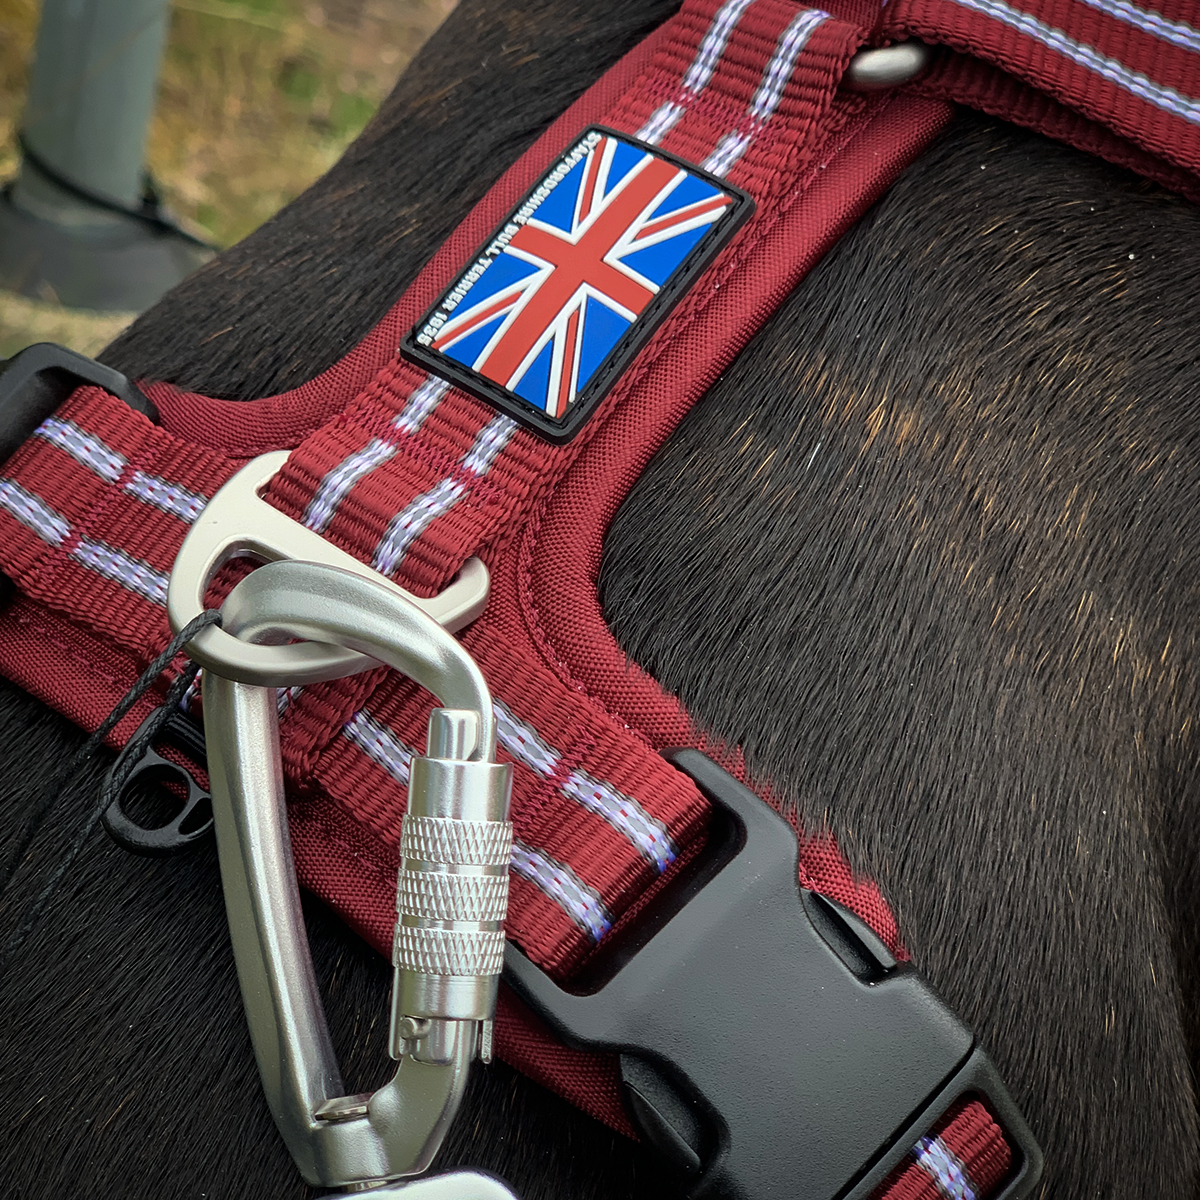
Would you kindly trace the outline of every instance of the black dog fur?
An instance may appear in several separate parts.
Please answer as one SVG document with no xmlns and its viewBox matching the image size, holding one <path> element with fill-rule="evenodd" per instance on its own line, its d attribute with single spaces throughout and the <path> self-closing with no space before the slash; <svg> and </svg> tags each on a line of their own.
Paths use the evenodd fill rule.
<svg viewBox="0 0 1200 1200">
<path fill-rule="evenodd" d="M 622 508 L 607 540 L 601 590 L 606 612 L 624 647 L 774 783 L 811 829 L 832 828 L 855 868 L 880 882 L 916 961 L 987 1045 L 1047 1151 L 1046 1197 L 1195 1197 L 1200 1149 L 1194 1083 L 1200 1040 L 1196 585 L 1200 538 L 1189 519 L 1200 488 L 1200 415 L 1195 402 L 1200 212 L 1130 175 L 991 120 L 965 115 L 804 283 L 659 454 Z M 304 1194 L 263 1104 L 244 1026 L 212 848 L 173 862 L 133 860 L 96 834 L 1 985 L 0 1159 L 12 1197 L 281 1198 Z M 496 175 L 594 78 L 670 12 L 671 4 L 561 0 L 489 6 L 463 0 L 341 163 L 273 221 L 173 291 L 103 356 L 122 370 L 244 400 L 299 384 L 337 359 L 371 328 Z M 499 1065 L 478 1072 L 439 1165 L 481 1165 L 502 1173 L 530 1200 L 673 1195 L 651 1156 Z M 310 902 L 314 954 L 350 1086 L 373 1087 L 385 1073 L 387 966 Z M 41 783 L 82 734 L 7 684 L 0 691 L 0 856 L 12 845 Z M 11 927 L 71 840 L 94 797 L 99 765 L 65 794 L 2 902 L 0 927 Z"/>
</svg>

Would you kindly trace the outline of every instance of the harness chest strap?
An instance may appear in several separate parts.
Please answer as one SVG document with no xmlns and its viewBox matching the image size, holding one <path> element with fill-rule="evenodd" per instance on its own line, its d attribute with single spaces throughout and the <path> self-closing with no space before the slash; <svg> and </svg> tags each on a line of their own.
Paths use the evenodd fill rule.
<svg viewBox="0 0 1200 1200">
<path fill-rule="evenodd" d="M 0 491 L 0 566 L 23 594 L 3 615 L 0 664 L 6 674 L 85 725 L 95 725 L 167 635 L 163 606 L 167 574 L 187 526 L 243 457 L 307 434 L 265 498 L 419 594 L 432 594 L 477 552 L 492 570 L 489 610 L 463 637 L 497 694 L 501 745 L 514 762 L 514 878 L 509 933 L 538 964 L 560 975 L 575 968 L 670 865 L 694 849 L 708 809 L 694 785 L 657 756 L 658 746 L 704 743 L 676 702 L 624 662 L 601 620 L 594 589 L 601 535 L 621 498 L 655 449 L 803 274 L 946 123 L 943 103 L 907 96 L 866 99 L 837 93 L 838 80 L 865 34 L 866 13 L 830 15 L 779 0 L 708 2 L 686 7 L 597 84 L 499 181 L 363 346 L 312 384 L 272 401 L 233 406 L 150 386 L 165 425 L 156 428 L 99 389 L 80 389 L 10 461 Z M 394 358 L 394 347 L 536 180 L 590 123 L 633 134 L 742 187 L 757 203 L 753 217 L 665 321 L 574 442 L 555 447 L 413 363 Z M 376 673 L 291 695 L 283 722 L 285 763 L 294 792 L 313 799 L 293 808 L 293 837 L 300 877 L 382 950 L 391 940 L 396 852 L 409 758 L 425 724 L 429 700 L 404 680 Z M 549 1046 L 514 1006 L 498 1025 L 498 1049 L 518 1065 L 613 1124 L 623 1124 L 610 1063 Z M 939 1178 L 932 1164 L 965 1161 L 978 1187 L 1005 1170 L 997 1127 L 976 1104 L 947 1117 L 941 1143 L 912 1165 L 918 1184 Z M 803 841 L 804 881 L 856 910 L 898 951 L 895 923 L 874 887 L 857 883 L 829 843 Z M 1166 118 L 1114 120 L 1130 156 L 1171 152 L 1159 176 L 1197 167 L 1194 144 L 1171 131 L 1184 117 L 1141 99 Z M 931 19 L 911 5 L 891 9 L 891 27 Z M 1092 88 L 1083 107 L 1088 117 L 1105 117 L 1105 90 Z M 955 64 L 926 86 L 952 91 Z M 98 685 L 81 695 L 81 673 Z M 130 714 L 126 737 L 146 712 Z"/>
</svg>

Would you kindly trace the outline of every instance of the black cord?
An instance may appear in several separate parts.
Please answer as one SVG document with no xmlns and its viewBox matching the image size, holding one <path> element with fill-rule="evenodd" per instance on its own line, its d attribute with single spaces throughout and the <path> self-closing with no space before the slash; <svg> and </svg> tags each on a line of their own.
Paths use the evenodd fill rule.
<svg viewBox="0 0 1200 1200">
<path fill-rule="evenodd" d="M 148 172 L 144 174 L 140 208 L 129 206 L 117 200 L 92 191 L 61 173 L 34 150 L 25 134 L 18 130 L 17 141 L 24 159 L 55 186 L 85 203 L 141 222 L 159 231 L 177 236 L 207 250 L 216 250 L 214 246 L 182 228 L 165 213 L 157 187 Z"/>
<path fill-rule="evenodd" d="M 64 782 L 82 768 L 111 732 L 181 650 L 204 628 L 221 623 L 218 610 L 207 610 L 188 623 L 153 661 L 126 695 L 46 787 L 12 855 L 6 864 L 0 886 L 0 896 L 17 870 L 37 832 L 52 809 Z M 0 972 L 4 969 L 32 931 L 48 901 L 82 849 L 89 835 L 111 803 L 114 783 L 118 791 L 160 727 L 177 707 L 199 669 L 198 663 L 189 663 L 187 667 L 171 684 L 158 711 L 162 718 L 148 724 L 138 741 L 139 749 L 131 754 L 132 742 L 125 747 L 114 766 L 100 800 L 88 817 L 71 847 L 0 951 Z"/>
</svg>

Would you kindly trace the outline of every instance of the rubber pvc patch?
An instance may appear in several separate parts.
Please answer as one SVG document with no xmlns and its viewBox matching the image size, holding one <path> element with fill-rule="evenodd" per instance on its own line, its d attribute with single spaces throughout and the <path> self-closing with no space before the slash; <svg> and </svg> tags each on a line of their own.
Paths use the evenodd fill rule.
<svg viewBox="0 0 1200 1200">
<path fill-rule="evenodd" d="M 404 354 L 507 413 L 554 443 L 572 438 L 653 331 L 753 209 L 752 198 L 718 178 L 631 137 L 593 126 L 549 169 L 404 341 Z"/>
</svg>

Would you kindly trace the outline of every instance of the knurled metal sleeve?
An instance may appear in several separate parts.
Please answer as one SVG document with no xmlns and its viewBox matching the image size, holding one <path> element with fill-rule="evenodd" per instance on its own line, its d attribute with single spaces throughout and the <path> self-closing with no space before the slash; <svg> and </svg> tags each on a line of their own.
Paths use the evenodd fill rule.
<svg viewBox="0 0 1200 1200">
<path fill-rule="evenodd" d="M 463 931 L 411 926 L 400 924 L 396 926 L 393 961 L 396 967 L 434 976 L 484 976 L 497 975 L 502 971 L 505 939 L 503 931 Z"/>
<path fill-rule="evenodd" d="M 507 874 L 451 874 L 402 868 L 399 874 L 397 896 L 397 910 L 400 915 L 425 920 L 469 922 L 503 922 L 507 910 L 509 883 Z"/>
<path fill-rule="evenodd" d="M 406 815 L 402 821 L 401 858 L 447 865 L 482 866 L 507 866 L 510 860 L 513 833 L 511 823 L 495 821 L 468 821 L 436 817 Z"/>
</svg>

